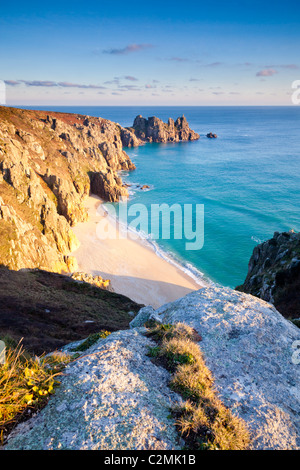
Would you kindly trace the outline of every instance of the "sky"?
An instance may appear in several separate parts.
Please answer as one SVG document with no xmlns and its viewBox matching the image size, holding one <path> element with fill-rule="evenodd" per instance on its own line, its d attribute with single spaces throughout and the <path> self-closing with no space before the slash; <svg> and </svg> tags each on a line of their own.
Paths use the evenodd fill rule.
<svg viewBox="0 0 300 470">
<path fill-rule="evenodd" d="M 0 5 L 0 79 L 5 90 L 6 105 L 164 105 L 168 106 L 175 105 L 292 105 L 293 82 L 300 79 L 300 0 L 247 1 L 168 1 L 154 0 L 150 2 L 132 1 L 82 1 L 20 2 L 16 1 Z"/>
</svg>

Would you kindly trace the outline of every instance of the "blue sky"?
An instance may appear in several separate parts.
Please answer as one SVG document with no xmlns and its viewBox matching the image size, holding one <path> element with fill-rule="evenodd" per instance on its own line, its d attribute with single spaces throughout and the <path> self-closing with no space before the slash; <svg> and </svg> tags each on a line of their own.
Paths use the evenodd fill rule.
<svg viewBox="0 0 300 470">
<path fill-rule="evenodd" d="M 133 1 L 92 1 L 86 2 L 12 2 L 1 5 L 0 26 L 0 79 L 5 81 L 7 104 L 16 105 L 73 105 L 287 105 L 291 105 L 292 81 L 300 79 L 300 1 L 223 1 L 217 0 L 212 3 L 199 0 L 182 2 L 153 0 L 149 2 Z"/>
</svg>

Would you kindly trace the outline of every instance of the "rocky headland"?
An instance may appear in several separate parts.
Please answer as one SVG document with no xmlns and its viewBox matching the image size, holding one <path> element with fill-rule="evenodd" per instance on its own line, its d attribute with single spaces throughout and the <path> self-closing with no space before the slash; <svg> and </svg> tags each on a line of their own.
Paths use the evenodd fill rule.
<svg viewBox="0 0 300 470">
<path fill-rule="evenodd" d="M 73 272 L 77 270 L 76 261 L 70 254 L 79 244 L 70 228 L 76 224 L 87 220 L 87 212 L 82 201 L 91 193 L 95 194 L 105 201 L 116 202 L 121 197 L 128 197 L 128 190 L 118 173 L 122 170 L 134 170 L 135 166 L 122 148 L 144 144 L 145 141 L 154 142 L 161 142 L 199 139 L 198 134 L 191 130 L 185 118 L 178 118 L 175 122 L 170 118 L 167 125 L 155 117 L 145 120 L 139 116 L 135 119 L 133 127 L 126 129 L 115 123 L 105 119 L 75 114 L 26 110 L 6 107 L 0 107 L 0 208 L 1 232 L 0 263 L 13 269 L 30 268 L 39 268 L 57 272 Z"/>
<path fill-rule="evenodd" d="M 201 137 L 197 133 L 190 128 L 185 116 L 180 117 L 175 121 L 169 117 L 168 123 L 164 123 L 161 119 L 154 117 L 145 118 L 140 115 L 138 115 L 135 119 L 132 127 L 126 129 L 130 132 L 130 136 L 133 134 L 140 142 L 152 142 L 165 143 L 169 142 L 192 141 L 197 140 Z M 134 145 L 134 141 L 123 141 L 125 146 L 129 146 Z"/>
<path fill-rule="evenodd" d="M 122 196 L 127 196 L 128 192 L 118 174 L 119 170 L 133 170 L 135 167 L 123 149 L 120 126 L 107 120 L 73 114 L 43 112 L 0 107 L 0 206 L 1 234 L 0 263 L 13 269 L 30 268 L 39 268 L 57 272 L 77 271 L 75 260 L 68 254 L 79 245 L 70 227 L 87 219 L 87 212 L 83 204 L 84 198 L 92 192 L 106 201 L 117 201 Z"/>
<path fill-rule="evenodd" d="M 248 268 L 248 272 L 244 283 L 236 288 L 237 290 L 249 293 L 273 304 L 286 318 L 299 319 L 300 315 L 300 233 L 291 232 L 275 232 L 272 238 L 256 246 L 250 259 Z"/>
</svg>

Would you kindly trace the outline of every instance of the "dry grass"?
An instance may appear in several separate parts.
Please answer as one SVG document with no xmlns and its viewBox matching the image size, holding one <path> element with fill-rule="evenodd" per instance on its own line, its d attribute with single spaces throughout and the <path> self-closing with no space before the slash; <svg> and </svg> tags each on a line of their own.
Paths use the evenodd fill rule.
<svg viewBox="0 0 300 470">
<path fill-rule="evenodd" d="M 49 396 L 53 393 L 55 388 L 59 383 L 57 376 L 61 374 L 61 370 L 71 360 L 71 356 L 59 353 L 46 357 L 31 357 L 24 349 L 21 343 L 12 348 L 9 339 L 3 338 L 6 345 L 6 359 L 4 364 L 0 366 L 0 444 L 15 425 L 27 416 L 29 411 L 32 412 L 41 408 L 47 403 Z"/>
<path fill-rule="evenodd" d="M 189 449 L 204 450 L 242 450 L 247 449 L 249 442 L 249 433 L 243 420 L 233 415 L 231 411 L 225 407 L 219 398 L 214 386 L 212 374 L 206 365 L 200 348 L 195 342 L 197 334 L 193 329 L 186 325 L 179 323 L 173 326 L 169 325 L 152 325 L 148 333 L 158 342 L 158 346 L 151 349 L 150 354 L 157 359 L 172 372 L 171 387 L 186 400 L 182 405 L 178 406 L 173 410 L 177 421 L 177 426 Z"/>
</svg>

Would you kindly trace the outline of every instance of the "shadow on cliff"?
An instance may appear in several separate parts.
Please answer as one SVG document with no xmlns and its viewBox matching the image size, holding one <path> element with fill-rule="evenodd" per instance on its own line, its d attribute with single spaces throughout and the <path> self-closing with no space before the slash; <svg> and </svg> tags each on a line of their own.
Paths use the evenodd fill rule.
<svg viewBox="0 0 300 470">
<path fill-rule="evenodd" d="M 0 265 L 0 338 L 7 336 L 17 342 L 21 339 L 24 346 L 30 352 L 38 355 L 52 351 L 70 342 L 85 338 L 90 334 L 103 329 L 110 331 L 128 328 L 132 317 L 128 312 L 137 313 L 142 306 L 134 302 L 126 296 L 111 292 L 89 284 L 72 280 L 68 276 L 35 269 L 26 269 L 18 271 L 9 270 L 6 266 Z"/>
<path fill-rule="evenodd" d="M 93 275 L 100 275 L 105 279 L 110 279 L 114 291 L 122 293 L 129 296 L 137 302 L 152 306 L 157 308 L 166 303 L 175 301 L 193 291 L 194 289 L 175 284 L 170 282 L 147 279 L 123 275 L 114 275 L 108 272 L 100 271 L 93 271 Z M 199 284 L 199 290 L 201 287 Z"/>
</svg>

